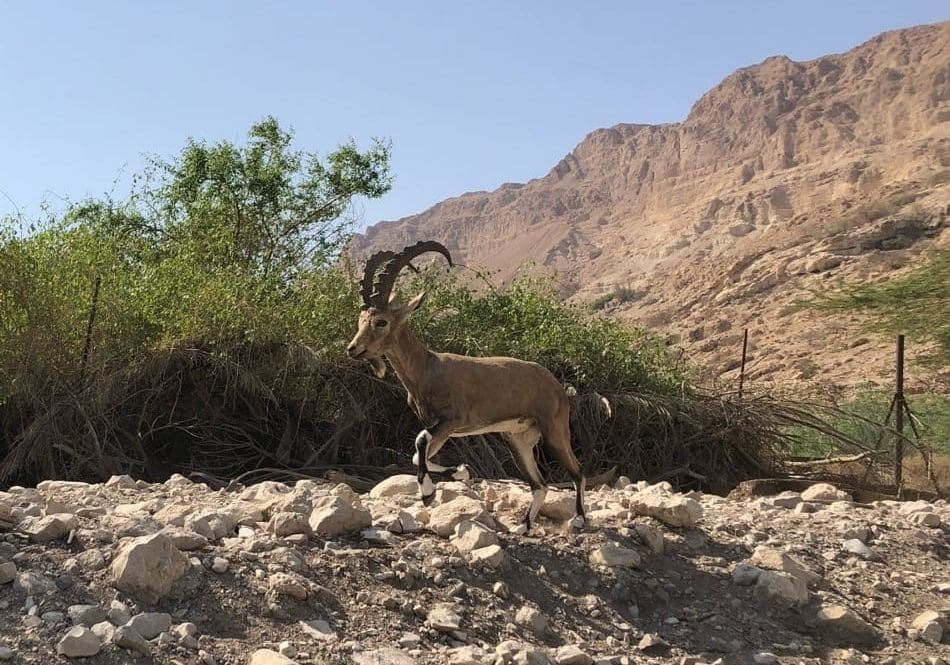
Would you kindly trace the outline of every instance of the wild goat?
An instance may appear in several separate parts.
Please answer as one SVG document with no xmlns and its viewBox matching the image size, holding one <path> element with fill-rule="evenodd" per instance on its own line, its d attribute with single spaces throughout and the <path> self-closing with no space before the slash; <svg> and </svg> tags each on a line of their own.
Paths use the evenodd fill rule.
<svg viewBox="0 0 950 665">
<path fill-rule="evenodd" d="M 451 254 L 443 245 L 432 241 L 421 241 L 397 253 L 386 251 L 376 253 L 367 260 L 361 286 L 363 304 L 356 334 L 346 349 L 351 358 L 370 361 L 377 376 L 385 376 L 385 357 L 408 392 L 408 404 L 426 427 L 416 436 L 414 461 L 423 504 L 431 503 L 435 488 L 429 474 L 449 471 L 432 460 L 448 439 L 493 432 L 502 436 L 510 448 L 516 463 L 533 490 L 533 499 L 525 517 L 525 528 L 530 529 L 543 503 L 547 487 L 534 458 L 534 448 L 541 438 L 570 474 L 576 490 L 576 514 L 571 526 L 583 526 L 585 475 L 571 448 L 569 421 L 570 403 L 565 389 L 549 371 L 537 363 L 505 357 L 475 357 L 430 351 L 409 329 L 408 320 L 424 301 L 425 291 L 403 305 L 392 292 L 399 272 L 415 258 L 427 252 L 439 252 L 452 264 Z M 467 470 L 460 466 L 455 478 L 467 477 Z"/>
</svg>

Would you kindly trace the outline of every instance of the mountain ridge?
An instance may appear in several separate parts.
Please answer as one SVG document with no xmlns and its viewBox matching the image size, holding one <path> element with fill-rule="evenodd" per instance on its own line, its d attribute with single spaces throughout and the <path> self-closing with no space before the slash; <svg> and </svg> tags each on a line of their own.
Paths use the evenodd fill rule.
<svg viewBox="0 0 950 665">
<path fill-rule="evenodd" d="M 542 177 L 446 199 L 415 215 L 375 225 L 353 240 L 356 254 L 430 238 L 444 242 L 462 262 L 496 271 L 500 280 L 511 279 L 527 260 L 559 272 L 565 296 L 584 303 L 622 288 L 639 296 L 607 303 L 607 312 L 642 325 L 672 329 L 697 358 L 728 379 L 735 371 L 734 336 L 750 327 L 756 356 L 749 368 L 754 376 L 785 381 L 819 377 L 845 383 L 886 377 L 886 345 L 873 340 L 852 349 L 841 348 L 840 335 L 856 336 L 852 322 L 822 323 L 807 313 L 789 313 L 789 304 L 802 294 L 836 279 L 879 279 L 914 264 L 922 251 L 945 242 L 950 134 L 950 21 L 883 33 L 848 51 L 801 62 L 777 55 L 733 72 L 695 101 L 684 121 L 660 124 L 624 123 L 593 130 Z M 792 332 L 807 332 L 808 343 L 795 342 Z M 823 335 L 804 329 L 823 325 Z M 816 345 L 834 350 L 815 354 Z"/>
</svg>

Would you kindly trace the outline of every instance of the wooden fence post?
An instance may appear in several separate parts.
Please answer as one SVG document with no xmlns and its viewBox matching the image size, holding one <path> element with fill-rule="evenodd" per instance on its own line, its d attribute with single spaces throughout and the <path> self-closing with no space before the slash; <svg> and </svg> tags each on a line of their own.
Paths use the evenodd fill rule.
<svg viewBox="0 0 950 665">
<path fill-rule="evenodd" d="M 738 392 L 738 398 L 741 402 L 743 396 L 744 378 L 747 355 L 748 335 L 748 331 L 747 327 L 744 331 L 742 353 L 740 370 Z"/>
<path fill-rule="evenodd" d="M 894 402 L 895 406 L 895 428 L 898 434 L 895 449 L 894 472 L 896 490 L 899 498 L 902 492 L 902 479 L 904 448 L 903 428 L 905 404 L 904 389 L 904 347 L 905 337 L 901 333 L 897 336 L 896 355 L 896 374 Z"/>
</svg>

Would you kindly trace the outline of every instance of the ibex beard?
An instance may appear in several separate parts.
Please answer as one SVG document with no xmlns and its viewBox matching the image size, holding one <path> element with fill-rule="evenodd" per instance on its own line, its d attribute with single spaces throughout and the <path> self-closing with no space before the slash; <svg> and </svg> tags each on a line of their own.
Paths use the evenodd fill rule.
<svg viewBox="0 0 950 665">
<path fill-rule="evenodd" d="M 452 266 L 451 254 L 439 243 L 424 240 L 397 253 L 389 251 L 375 253 L 367 262 L 361 286 L 363 305 L 356 334 L 346 349 L 352 358 L 370 362 L 377 376 L 384 377 L 387 359 L 408 393 L 408 404 L 426 427 L 416 436 L 414 461 L 422 502 L 430 505 L 436 489 L 429 474 L 450 471 L 432 460 L 449 438 L 497 432 L 508 444 L 515 462 L 533 490 L 533 497 L 524 519 L 525 529 L 533 527 L 548 489 L 535 461 L 535 448 L 541 439 L 572 477 L 576 492 L 574 527 L 584 526 L 585 475 L 570 445 L 570 401 L 564 388 L 548 370 L 537 363 L 506 357 L 476 357 L 430 351 L 414 334 L 407 322 L 424 301 L 425 291 L 403 305 L 392 291 L 398 274 L 417 256 L 432 251 L 442 254 Z M 452 474 L 457 479 L 468 478 L 464 465 Z"/>
</svg>

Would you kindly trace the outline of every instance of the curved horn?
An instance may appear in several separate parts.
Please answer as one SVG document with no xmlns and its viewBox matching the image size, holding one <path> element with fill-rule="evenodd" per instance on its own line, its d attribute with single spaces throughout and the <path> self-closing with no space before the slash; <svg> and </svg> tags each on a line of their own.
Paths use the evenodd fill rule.
<svg viewBox="0 0 950 665">
<path fill-rule="evenodd" d="M 415 244 L 407 247 L 393 257 L 376 277 L 374 288 L 371 298 L 377 306 L 384 306 L 388 300 L 400 271 L 405 267 L 415 258 L 422 254 L 429 252 L 438 252 L 446 258 L 450 267 L 454 265 L 449 251 L 440 243 L 433 241 L 420 241 Z"/>
<path fill-rule="evenodd" d="M 395 253 L 391 251 L 379 251 L 370 256 L 365 265 L 363 277 L 361 281 L 361 294 L 364 306 L 368 307 L 372 305 L 374 286 L 377 271 L 380 266 L 390 261 L 396 257 Z"/>
</svg>

